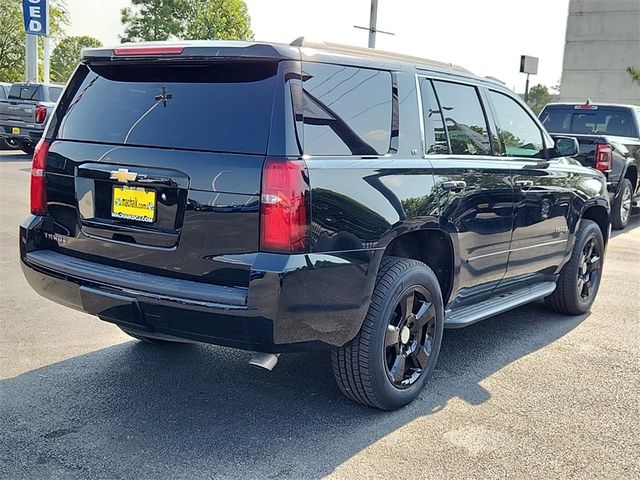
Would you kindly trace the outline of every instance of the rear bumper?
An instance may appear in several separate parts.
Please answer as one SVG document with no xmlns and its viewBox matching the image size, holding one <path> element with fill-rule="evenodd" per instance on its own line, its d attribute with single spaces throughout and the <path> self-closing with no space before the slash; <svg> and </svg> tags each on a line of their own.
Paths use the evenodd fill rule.
<svg viewBox="0 0 640 480">
<path fill-rule="evenodd" d="M 282 255 L 259 253 L 247 255 L 247 261 L 251 261 L 251 278 L 248 288 L 229 287 L 176 279 L 112 267 L 78 258 L 56 251 L 57 244 L 41 234 L 43 217 L 30 216 L 20 228 L 21 263 L 26 280 L 39 294 L 59 304 L 95 315 L 104 320 L 143 334 L 147 332 L 202 342 L 271 353 L 341 346 L 357 335 L 365 315 L 375 279 L 374 269 L 368 268 L 375 252 L 360 252 L 337 254 Z"/>
<path fill-rule="evenodd" d="M 43 134 L 44 130 L 44 125 L 36 126 L 31 125 L 27 126 L 16 124 L 14 125 L 7 123 L 0 126 L 0 138 L 8 139 L 35 144 L 39 141 Z M 14 128 L 20 128 L 20 133 L 16 134 L 11 130 Z"/>
</svg>

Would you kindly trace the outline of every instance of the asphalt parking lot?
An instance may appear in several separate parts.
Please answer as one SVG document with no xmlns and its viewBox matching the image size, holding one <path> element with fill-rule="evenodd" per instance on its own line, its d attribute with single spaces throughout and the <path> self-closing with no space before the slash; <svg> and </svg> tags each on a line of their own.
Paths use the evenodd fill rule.
<svg viewBox="0 0 640 480">
<path fill-rule="evenodd" d="M 185 345 L 159 347 L 132 341 L 113 326 L 42 299 L 29 288 L 21 274 L 18 258 L 18 225 L 28 213 L 29 157 L 0 151 L 0 478 L 192 479 L 201 478 L 483 478 L 640 478 L 640 215 L 636 215 L 627 229 L 610 241 L 600 293 L 591 313 L 577 318 L 552 314 L 536 303 L 462 330 L 447 331 L 435 376 L 417 401 L 399 412 L 383 413 L 354 404 L 342 397 L 332 377 L 328 356 L 322 352 L 284 355 L 273 373 L 257 371 L 247 365 L 250 354 L 218 347 Z"/>
</svg>

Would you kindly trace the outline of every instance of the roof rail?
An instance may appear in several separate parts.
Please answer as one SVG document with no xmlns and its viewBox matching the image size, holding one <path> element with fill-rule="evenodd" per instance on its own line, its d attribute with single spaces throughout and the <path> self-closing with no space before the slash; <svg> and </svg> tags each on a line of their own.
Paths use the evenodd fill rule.
<svg viewBox="0 0 640 480">
<path fill-rule="evenodd" d="M 503 85 L 506 85 L 506 82 L 502 81 L 502 80 L 492 76 L 486 76 L 485 78 L 499 83 Z"/>
<path fill-rule="evenodd" d="M 442 68 L 451 69 L 466 73 L 471 74 L 469 70 L 457 65 L 399 53 L 381 50 L 322 41 L 313 41 L 302 36 L 290 42 L 290 46 L 299 47 L 306 47 L 335 52 L 374 57 L 410 62 L 419 65 Z"/>
</svg>

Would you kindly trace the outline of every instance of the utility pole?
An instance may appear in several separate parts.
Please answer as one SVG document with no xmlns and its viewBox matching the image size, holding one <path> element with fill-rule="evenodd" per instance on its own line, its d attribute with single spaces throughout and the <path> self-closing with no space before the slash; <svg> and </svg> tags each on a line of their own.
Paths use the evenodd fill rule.
<svg viewBox="0 0 640 480">
<path fill-rule="evenodd" d="M 354 28 L 368 30 L 369 34 L 368 47 L 374 49 L 376 40 L 376 33 L 380 33 L 390 35 L 395 35 L 394 33 L 383 31 L 377 29 L 377 22 L 378 0 L 371 0 L 370 23 L 369 29 L 365 27 L 354 25 Z"/>
<path fill-rule="evenodd" d="M 377 18 L 378 0 L 372 0 L 371 3 L 370 20 L 370 24 L 368 46 L 370 48 L 375 48 L 376 33 L 377 23 Z"/>
</svg>

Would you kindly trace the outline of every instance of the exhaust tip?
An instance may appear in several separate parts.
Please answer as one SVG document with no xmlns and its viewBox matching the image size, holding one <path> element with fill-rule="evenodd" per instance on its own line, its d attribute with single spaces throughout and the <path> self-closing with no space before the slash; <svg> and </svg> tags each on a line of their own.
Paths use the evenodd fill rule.
<svg viewBox="0 0 640 480">
<path fill-rule="evenodd" d="M 263 369 L 271 372 L 278 362 L 279 354 L 275 354 L 267 353 L 256 352 L 249 361 L 249 365 Z"/>
</svg>

